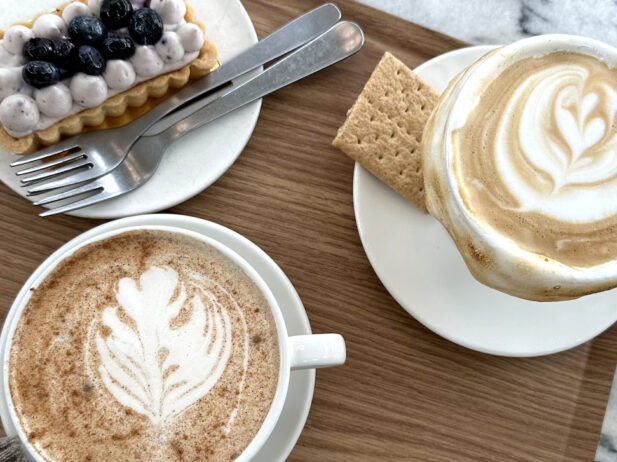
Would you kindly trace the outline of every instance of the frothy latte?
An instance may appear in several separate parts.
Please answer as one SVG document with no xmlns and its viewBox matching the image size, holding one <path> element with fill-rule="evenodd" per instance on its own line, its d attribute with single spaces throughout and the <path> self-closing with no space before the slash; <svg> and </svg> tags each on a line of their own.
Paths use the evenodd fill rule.
<svg viewBox="0 0 617 462">
<path fill-rule="evenodd" d="M 614 123 L 617 112 L 617 70 L 592 57 L 570 52 L 557 52 L 542 57 L 525 59 L 507 69 L 487 87 L 481 97 L 482 101 L 470 114 L 464 126 L 454 132 L 452 149 L 459 154 L 453 158 L 461 195 L 469 210 L 480 220 L 526 249 L 576 267 L 592 267 L 614 259 L 617 254 L 617 200 L 617 128 Z"/>
<path fill-rule="evenodd" d="M 50 461 L 117 460 L 170 461 L 200 460 L 229 461 L 240 455 L 259 430 L 269 410 L 278 383 L 279 347 L 275 321 L 265 296 L 245 272 L 216 249 L 196 239 L 179 234 L 160 231 L 132 231 L 84 247 L 58 265 L 33 294 L 19 322 L 12 345 L 9 372 L 10 389 L 15 409 L 28 439 L 43 458 Z"/>
<path fill-rule="evenodd" d="M 617 203 L 612 199 L 617 190 L 617 49 L 590 39 L 570 36 L 548 35 L 526 39 L 496 50 L 483 57 L 456 77 L 443 94 L 425 129 L 422 142 L 427 208 L 447 229 L 476 279 L 494 288 L 519 297 L 541 301 L 565 300 L 617 287 Z"/>
</svg>

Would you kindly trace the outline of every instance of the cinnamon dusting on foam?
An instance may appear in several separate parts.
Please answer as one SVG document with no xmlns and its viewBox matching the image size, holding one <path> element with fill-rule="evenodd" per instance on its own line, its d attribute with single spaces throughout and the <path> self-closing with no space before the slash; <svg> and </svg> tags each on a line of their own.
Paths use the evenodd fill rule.
<svg viewBox="0 0 617 462">
<path fill-rule="evenodd" d="M 138 231 L 123 234 L 83 248 L 60 264 L 35 291 L 18 325 L 11 351 L 9 378 L 11 395 L 24 430 L 37 450 L 49 461 L 116 460 L 170 461 L 191 460 L 227 460 L 240 454 L 255 436 L 268 412 L 277 387 L 279 360 L 276 326 L 266 299 L 248 276 L 217 250 L 195 239 L 160 231 Z M 217 381 L 208 372 L 206 363 L 192 359 L 196 373 L 182 366 L 182 355 L 168 342 L 151 358 L 160 365 L 168 360 L 170 366 L 159 377 L 163 383 L 179 371 L 184 378 L 167 390 L 168 397 L 176 390 L 176 396 L 159 409 L 159 420 L 126 403 L 121 403 L 102 378 L 100 371 L 105 364 L 135 378 L 139 375 L 139 357 L 121 341 L 131 338 L 122 336 L 139 328 L 144 319 L 118 301 L 119 281 L 133 281 L 135 289 L 143 290 L 144 269 L 167 268 L 155 282 L 160 285 L 166 278 L 171 303 L 180 299 L 182 288 L 171 289 L 171 272 L 176 273 L 178 285 L 184 285 L 187 298 L 195 303 L 178 310 L 176 318 L 160 330 L 172 336 L 184 329 L 191 330 L 195 342 L 205 344 L 199 322 L 208 317 L 219 331 L 220 351 L 214 364 L 220 364 L 227 344 L 230 354 Z M 103 360 L 96 343 L 113 346 L 116 351 Z M 141 387 L 144 402 L 153 402 L 150 387 Z M 135 393 L 137 381 L 124 383 L 124 393 Z M 118 360 L 122 353 L 135 356 L 125 364 Z M 215 383 L 206 391 L 201 387 L 209 379 Z M 215 341 L 209 344 L 207 353 L 214 353 Z M 201 307 L 195 297 L 198 293 L 202 302 Z M 149 379 L 142 374 L 141 379 L 147 383 Z M 173 410 L 168 415 L 162 409 Z"/>
</svg>

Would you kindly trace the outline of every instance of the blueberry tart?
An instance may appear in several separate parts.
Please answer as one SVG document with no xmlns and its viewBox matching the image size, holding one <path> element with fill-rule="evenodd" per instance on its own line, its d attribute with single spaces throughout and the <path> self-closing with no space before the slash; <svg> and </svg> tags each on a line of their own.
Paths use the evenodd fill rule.
<svg viewBox="0 0 617 462">
<path fill-rule="evenodd" d="M 57 142 L 64 136 L 74 136 L 86 130 L 114 128 L 131 122 L 151 109 L 162 99 L 218 67 L 216 47 L 205 37 L 205 26 L 195 19 L 194 11 L 185 0 L 77 0 L 60 7 L 53 12 L 40 15 L 30 22 L 17 24 L 0 33 L 0 145 L 9 151 L 18 154 L 26 154 Z"/>
</svg>

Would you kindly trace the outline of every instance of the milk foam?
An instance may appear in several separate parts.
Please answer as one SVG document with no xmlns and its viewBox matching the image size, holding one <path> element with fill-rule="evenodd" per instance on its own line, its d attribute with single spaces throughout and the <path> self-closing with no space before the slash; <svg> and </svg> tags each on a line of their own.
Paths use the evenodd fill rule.
<svg viewBox="0 0 617 462">
<path fill-rule="evenodd" d="M 132 231 L 88 245 L 63 261 L 35 290 L 15 332 L 9 369 L 11 396 L 21 424 L 28 439 L 45 460 L 141 460 L 152 462 L 191 460 L 234 460 L 255 437 L 268 413 L 277 388 L 280 363 L 277 328 L 266 297 L 243 270 L 216 249 L 191 237 L 163 231 Z"/>
<path fill-rule="evenodd" d="M 520 248 L 574 267 L 593 267 L 607 262 L 617 249 L 613 228 L 617 227 L 617 202 L 612 199 L 617 192 L 617 130 L 614 123 L 617 112 L 617 71 L 595 57 L 571 52 L 556 52 L 545 56 L 525 58 L 501 71 L 498 77 L 483 86 L 478 79 L 470 83 L 479 87 L 480 95 L 474 108 L 463 112 L 464 98 L 458 97 L 452 110 L 458 126 L 451 133 L 451 156 L 456 187 L 465 208 L 482 229 L 485 237 L 496 233 Z"/>
<path fill-rule="evenodd" d="M 226 368 L 232 349 L 230 315 L 202 278 L 197 275 L 190 282 L 198 291 L 190 298 L 184 283 L 178 280 L 178 275 L 172 268 L 152 267 L 139 279 L 139 286 L 133 279 L 125 278 L 119 281 L 117 295 L 118 306 L 106 307 L 96 334 L 95 342 L 101 365 L 98 370 L 101 379 L 110 393 L 123 405 L 149 418 L 154 425 L 164 425 L 208 393 L 217 382 Z M 189 320 L 179 328 L 172 328 L 172 321 L 179 316 L 181 309 L 192 310 Z M 233 302 L 239 316 L 243 318 L 242 312 L 230 294 L 226 292 Z M 244 320 L 246 350 L 249 344 Z M 92 358 L 92 353 L 86 349 L 86 355 Z"/>
<path fill-rule="evenodd" d="M 519 297 L 541 301 L 565 300 L 617 287 L 617 203 L 611 199 L 617 192 L 617 49 L 587 38 L 558 35 L 548 35 L 526 39 L 492 51 L 454 78 L 442 96 L 425 129 L 422 140 L 422 149 L 427 208 L 447 229 L 474 277 L 486 285 Z"/>
<path fill-rule="evenodd" d="M 611 82 L 595 81 L 596 75 L 586 66 L 579 64 L 565 64 L 553 66 L 528 76 L 508 101 L 501 116 L 496 136 L 495 162 L 505 188 L 517 200 L 519 211 L 533 211 L 558 220 L 577 223 L 597 221 L 617 213 L 617 202 L 612 194 L 617 191 L 617 132 L 611 129 L 617 110 L 617 95 Z M 546 178 L 547 182 L 537 182 L 538 177 Z"/>
<path fill-rule="evenodd" d="M 205 278 L 201 275 L 194 272 L 190 274 L 192 278 L 198 281 L 202 281 L 207 280 L 207 282 L 213 285 L 224 294 L 230 301 L 241 321 L 244 335 L 244 357 L 242 365 L 243 369 L 242 375 L 238 387 L 236 405 L 232 412 L 224 429 L 225 434 L 229 434 L 238 414 L 246 380 L 246 377 L 249 365 L 250 343 L 249 333 L 246 318 L 240 306 L 228 290 L 213 280 Z M 212 297 L 212 293 L 205 293 L 208 298 Z"/>
</svg>

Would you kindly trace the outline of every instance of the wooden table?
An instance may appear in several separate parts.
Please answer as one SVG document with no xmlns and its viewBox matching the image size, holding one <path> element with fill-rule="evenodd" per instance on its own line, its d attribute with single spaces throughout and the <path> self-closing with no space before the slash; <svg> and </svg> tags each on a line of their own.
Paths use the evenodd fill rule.
<svg viewBox="0 0 617 462">
<path fill-rule="evenodd" d="M 318 372 L 314 401 L 308 422 L 290 461 L 530 461 L 589 461 L 593 459 L 617 356 L 617 332 L 614 328 L 581 347 L 560 354 L 534 359 L 513 359 L 494 357 L 464 349 L 435 335 L 409 316 L 386 291 L 368 263 L 357 232 L 352 205 L 352 161 L 329 145 L 337 129 L 384 51 L 389 50 L 413 68 L 435 55 L 464 45 L 460 42 L 348 0 L 338 0 L 345 17 L 361 24 L 368 38 L 364 50 L 353 58 L 267 98 L 255 133 L 241 158 L 218 182 L 201 194 L 171 211 L 212 220 L 244 234 L 270 254 L 292 280 L 305 304 L 314 332 L 339 332 L 347 339 L 348 363 L 343 367 Z M 70 239 L 101 222 L 64 216 L 47 219 L 39 218 L 35 207 L 0 185 L 0 311 L 4 317 L 21 285 L 46 256 Z M 319 4 L 321 0 L 244 1 L 261 37 L 301 13 Z"/>
</svg>

